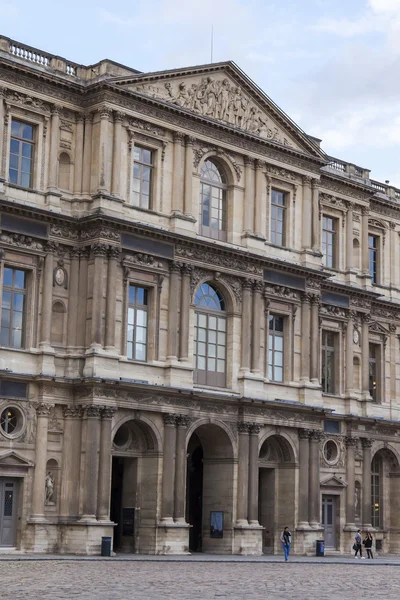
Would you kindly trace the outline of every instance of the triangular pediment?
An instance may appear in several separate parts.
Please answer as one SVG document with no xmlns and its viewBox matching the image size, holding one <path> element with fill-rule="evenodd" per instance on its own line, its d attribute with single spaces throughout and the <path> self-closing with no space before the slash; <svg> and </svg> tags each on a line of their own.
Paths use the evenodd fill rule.
<svg viewBox="0 0 400 600">
<path fill-rule="evenodd" d="M 380 335 L 387 336 L 389 335 L 389 330 L 379 323 L 380 322 L 375 321 L 371 321 L 369 324 L 369 331 Z"/>
<path fill-rule="evenodd" d="M 138 75 L 115 79 L 113 83 L 123 88 L 173 105 L 186 112 L 188 111 L 225 124 L 240 131 L 244 131 L 261 138 L 319 157 L 325 156 L 318 146 L 265 94 L 232 62 L 198 67 Z"/>
<path fill-rule="evenodd" d="M 32 462 L 22 456 L 18 453 L 14 451 L 8 451 L 0 454 L 0 467 L 17 467 L 21 468 L 22 467 L 27 468 L 33 466 Z"/>
<path fill-rule="evenodd" d="M 342 488 L 347 487 L 347 484 L 335 475 L 331 475 L 326 478 L 322 480 L 320 484 L 322 488 L 323 487 L 338 487 Z"/>
</svg>

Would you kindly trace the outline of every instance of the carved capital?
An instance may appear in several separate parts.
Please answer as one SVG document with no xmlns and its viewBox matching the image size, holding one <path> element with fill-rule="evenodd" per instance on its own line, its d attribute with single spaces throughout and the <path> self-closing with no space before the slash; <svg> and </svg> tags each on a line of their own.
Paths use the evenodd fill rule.
<svg viewBox="0 0 400 600">
<path fill-rule="evenodd" d="M 115 111 L 114 114 L 114 122 L 117 122 L 122 123 L 125 117 L 125 115 L 124 113 L 119 111 Z"/>
<path fill-rule="evenodd" d="M 120 247 L 116 246 L 110 246 L 108 252 L 110 260 L 111 259 L 120 260 L 122 251 Z"/>
<path fill-rule="evenodd" d="M 303 176 L 302 178 L 302 182 L 304 186 L 311 186 L 312 180 L 313 179 L 309 176 Z"/>
<path fill-rule="evenodd" d="M 182 266 L 182 275 L 190 277 L 193 271 L 193 265 L 185 263 Z"/>
<path fill-rule="evenodd" d="M 173 139 L 174 143 L 178 143 L 182 144 L 183 143 L 185 138 L 185 134 L 183 132 L 177 131 L 173 133 Z"/>
<path fill-rule="evenodd" d="M 76 113 L 75 116 L 75 121 L 77 124 L 82 123 L 84 123 L 85 119 L 85 115 L 82 113 Z"/>
<path fill-rule="evenodd" d="M 264 288 L 264 283 L 263 281 L 255 280 L 253 284 L 253 291 L 260 294 L 263 292 Z"/>
<path fill-rule="evenodd" d="M 320 442 L 323 437 L 323 432 L 320 430 L 311 430 L 310 433 L 310 440 L 313 442 Z"/>
<path fill-rule="evenodd" d="M 251 423 L 250 428 L 250 434 L 253 435 L 257 435 L 259 434 L 261 429 L 261 425 L 257 423 Z"/>
<path fill-rule="evenodd" d="M 54 104 L 52 105 L 51 106 L 51 115 L 54 116 L 58 116 L 61 114 L 62 108 L 60 105 Z"/>
<path fill-rule="evenodd" d="M 345 443 L 347 447 L 351 447 L 355 448 L 357 447 L 358 439 L 353 437 L 347 436 L 345 438 Z"/>
<path fill-rule="evenodd" d="M 108 250 L 108 246 L 104 244 L 100 243 L 93 243 L 91 247 L 92 254 L 96 257 L 100 256 L 101 257 L 105 257 L 107 254 Z"/>
<path fill-rule="evenodd" d="M 83 405 L 82 408 L 83 413 L 84 417 L 89 418 L 99 418 L 100 416 L 102 407 L 98 405 Z"/>
<path fill-rule="evenodd" d="M 190 417 L 186 415 L 181 414 L 176 416 L 176 423 L 178 427 L 180 427 L 187 428 L 190 422 Z"/>
<path fill-rule="evenodd" d="M 104 106 L 99 109 L 100 120 L 109 120 L 111 116 L 112 112 L 112 111 L 109 107 L 105 106 Z"/>
<path fill-rule="evenodd" d="M 179 274 L 181 271 L 182 267 L 182 263 L 178 262 L 172 262 L 169 266 L 169 270 L 172 275 L 174 273 Z"/>
<path fill-rule="evenodd" d="M 248 434 L 252 425 L 252 423 L 246 422 L 239 422 L 237 423 L 238 433 L 241 434 Z"/>
<path fill-rule="evenodd" d="M 193 146 L 196 140 L 197 139 L 192 136 L 185 136 L 186 146 Z"/>
<path fill-rule="evenodd" d="M 101 408 L 101 418 L 104 419 L 112 419 L 112 417 L 116 414 L 117 410 L 117 408 L 116 407 L 106 406 Z"/>
<path fill-rule="evenodd" d="M 371 438 L 361 438 L 361 443 L 363 448 L 366 449 L 370 449 L 372 446 L 374 440 Z"/>
<path fill-rule="evenodd" d="M 82 411 L 80 407 L 72 406 L 64 406 L 63 408 L 64 418 L 80 418 L 82 415 Z"/>
<path fill-rule="evenodd" d="M 396 324 L 391 323 L 390 325 L 389 323 L 389 329 L 390 333 L 395 333 L 397 331 L 397 327 Z"/>
<path fill-rule="evenodd" d="M 242 285 L 242 289 L 245 290 L 252 290 L 253 284 L 253 280 L 249 279 L 246 278 L 241 281 Z"/>
<path fill-rule="evenodd" d="M 164 413 L 163 416 L 164 425 L 167 426 L 175 426 L 177 417 L 178 416 L 174 413 Z"/>
<path fill-rule="evenodd" d="M 309 440 L 310 436 L 310 431 L 307 429 L 299 429 L 298 431 L 299 439 L 304 439 Z"/>
<path fill-rule="evenodd" d="M 371 315 L 368 313 L 361 313 L 361 320 L 363 324 L 369 324 L 371 321 Z"/>
<path fill-rule="evenodd" d="M 40 417 L 49 417 L 51 413 L 51 411 L 54 407 L 54 404 L 50 404 L 42 402 L 36 402 L 38 403 L 33 403 L 33 407 L 35 408 L 37 416 Z"/>
<path fill-rule="evenodd" d="M 244 165 L 249 167 L 253 167 L 255 162 L 255 159 L 249 156 L 245 155 L 244 158 Z"/>
<path fill-rule="evenodd" d="M 263 161 L 259 159 L 255 159 L 254 161 L 254 165 L 255 169 L 259 170 L 262 169 L 265 165 L 264 161 Z"/>
<path fill-rule="evenodd" d="M 370 210 L 369 206 L 364 206 L 361 208 L 361 212 L 363 216 L 368 216 L 370 211 Z"/>
</svg>

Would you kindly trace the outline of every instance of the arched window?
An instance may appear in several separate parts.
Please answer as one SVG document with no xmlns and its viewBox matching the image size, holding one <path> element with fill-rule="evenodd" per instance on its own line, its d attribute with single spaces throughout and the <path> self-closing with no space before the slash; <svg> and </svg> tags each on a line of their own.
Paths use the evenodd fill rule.
<svg viewBox="0 0 400 600">
<path fill-rule="evenodd" d="M 227 188 L 226 177 L 222 171 L 212 160 L 208 159 L 204 163 L 201 168 L 200 175 L 200 231 L 201 235 L 220 240 L 226 240 L 226 192 Z"/>
<path fill-rule="evenodd" d="M 204 283 L 199 288 L 195 297 L 196 314 L 194 348 L 195 372 L 195 382 L 200 384 L 221 387 L 225 387 L 226 383 L 226 324 L 225 301 L 219 291 L 208 283 Z"/>
<path fill-rule="evenodd" d="M 381 524 L 382 506 L 381 507 L 382 497 L 382 488 L 381 490 L 382 482 L 382 457 L 378 454 L 376 454 L 373 459 L 371 465 L 371 506 L 372 512 L 371 519 L 371 523 L 374 528 L 380 528 Z"/>
</svg>

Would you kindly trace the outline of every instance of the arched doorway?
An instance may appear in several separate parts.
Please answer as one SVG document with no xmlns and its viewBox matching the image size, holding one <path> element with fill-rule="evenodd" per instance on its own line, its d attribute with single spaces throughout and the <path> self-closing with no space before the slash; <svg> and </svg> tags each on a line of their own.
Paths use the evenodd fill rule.
<svg viewBox="0 0 400 600">
<path fill-rule="evenodd" d="M 294 527 L 295 513 L 295 459 L 292 447 L 286 439 L 279 435 L 272 435 L 265 440 L 261 447 L 259 457 L 259 522 L 264 528 L 263 552 L 269 554 L 275 553 L 280 550 L 279 535 L 285 526 Z"/>
<path fill-rule="evenodd" d="M 399 501 L 400 493 L 400 468 L 398 459 L 392 450 L 385 448 L 381 448 L 373 455 L 371 466 L 371 524 L 377 531 L 384 530 L 392 531 L 397 533 L 400 527 Z"/>
<path fill-rule="evenodd" d="M 191 435 L 187 447 L 188 460 L 186 500 L 186 520 L 192 526 L 189 535 L 189 550 L 193 552 L 232 553 L 233 511 L 233 473 L 234 459 L 232 443 L 227 433 L 220 426 L 213 424 L 200 425 Z"/>
<path fill-rule="evenodd" d="M 154 553 L 154 531 L 156 526 L 157 508 L 157 475 L 159 468 L 159 460 L 156 437 L 150 426 L 139 420 L 129 420 L 119 426 L 113 438 L 112 455 L 111 501 L 110 518 L 116 524 L 114 530 L 114 549 L 121 552 Z"/>
</svg>

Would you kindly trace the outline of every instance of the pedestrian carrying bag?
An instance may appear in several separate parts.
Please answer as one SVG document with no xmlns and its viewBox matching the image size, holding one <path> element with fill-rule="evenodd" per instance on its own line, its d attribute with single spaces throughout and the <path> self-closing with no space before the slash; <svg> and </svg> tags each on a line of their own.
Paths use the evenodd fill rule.
<svg viewBox="0 0 400 600">
<path fill-rule="evenodd" d="M 358 547 L 354 542 L 353 546 L 353 550 L 355 551 L 359 548 Z"/>
</svg>

